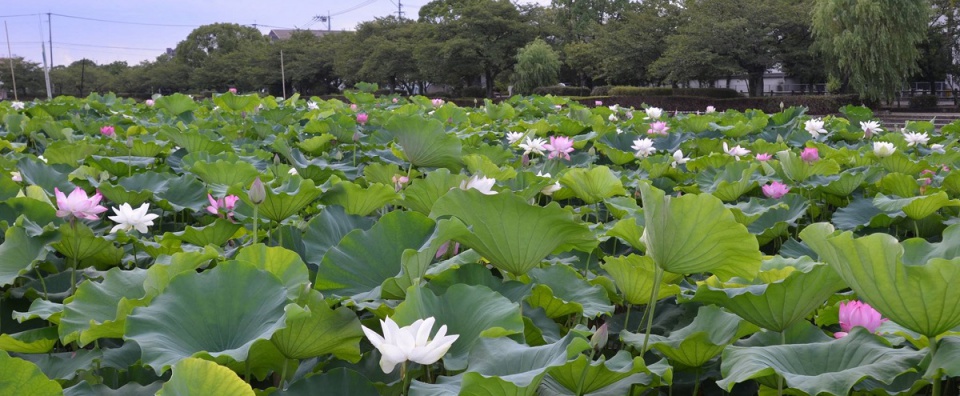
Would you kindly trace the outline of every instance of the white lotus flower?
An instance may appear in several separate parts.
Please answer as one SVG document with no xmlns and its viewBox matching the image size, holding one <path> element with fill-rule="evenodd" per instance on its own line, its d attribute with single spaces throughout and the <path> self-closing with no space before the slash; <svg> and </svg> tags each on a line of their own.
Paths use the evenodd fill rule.
<svg viewBox="0 0 960 396">
<path fill-rule="evenodd" d="M 883 129 L 880 128 L 880 123 L 876 121 L 867 121 L 863 122 L 860 122 L 861 129 L 863 130 L 865 138 L 869 138 L 876 134 L 883 132 Z"/>
<path fill-rule="evenodd" d="M 475 175 L 469 179 L 461 182 L 460 189 L 465 190 L 474 189 L 485 195 L 493 195 L 498 193 L 491 188 L 496 184 L 496 179 L 492 178 L 482 177 Z"/>
<path fill-rule="evenodd" d="M 549 172 L 544 174 L 542 171 L 538 171 L 537 175 L 535 176 L 546 178 L 550 178 L 552 177 L 550 173 Z"/>
<path fill-rule="evenodd" d="M 624 133 L 624 131 L 622 129 L 618 128 L 617 127 L 616 132 L 618 135 Z"/>
<path fill-rule="evenodd" d="M 381 354 L 380 366 L 384 373 L 388 374 L 392 372 L 398 364 L 410 361 L 425 365 L 430 365 L 441 359 L 460 335 L 446 335 L 447 328 L 446 324 L 441 326 L 431 341 L 429 337 L 435 322 L 435 318 L 419 319 L 409 326 L 400 327 L 389 317 L 381 321 L 383 336 L 364 326 L 361 327 L 367 338 Z"/>
<path fill-rule="evenodd" d="M 15 110 L 22 110 L 25 108 L 25 104 L 22 102 L 18 101 L 14 101 L 11 103 L 11 107 Z"/>
<path fill-rule="evenodd" d="M 646 157 L 656 152 L 656 149 L 653 147 L 654 143 L 651 139 L 647 138 L 633 140 L 634 144 L 630 147 L 635 150 L 635 156 L 639 158 Z"/>
<path fill-rule="evenodd" d="M 745 155 L 750 153 L 751 151 L 747 149 L 743 148 L 739 145 L 732 147 L 734 148 L 729 148 L 727 142 L 723 142 L 723 148 L 726 153 L 730 155 L 735 157 L 738 162 L 741 156 L 745 156 Z"/>
<path fill-rule="evenodd" d="M 319 108 L 318 104 L 312 101 L 308 101 L 307 104 L 308 109 L 311 110 L 318 110 Z"/>
<path fill-rule="evenodd" d="M 528 137 L 518 146 L 524 150 L 524 154 L 530 154 L 531 152 L 539 155 L 543 155 L 546 148 L 547 141 L 542 138 L 532 138 Z"/>
<path fill-rule="evenodd" d="M 714 113 L 716 112 L 716 108 L 713 106 L 707 106 L 705 113 L 706 114 Z"/>
<path fill-rule="evenodd" d="M 10 173 L 12 181 L 17 182 L 22 182 L 22 177 L 20 173 L 20 172 L 15 171 Z"/>
<path fill-rule="evenodd" d="M 689 157 L 684 157 L 682 151 L 678 149 L 678 150 L 673 153 L 673 160 L 671 164 L 672 167 L 676 168 L 679 164 L 683 164 L 687 163 L 690 159 Z"/>
<path fill-rule="evenodd" d="M 291 168 L 288 172 L 289 175 L 294 176 L 298 175 L 298 172 L 296 168 Z"/>
<path fill-rule="evenodd" d="M 523 138 L 524 134 L 523 132 L 508 132 L 506 135 L 508 143 L 512 145 L 519 141 Z"/>
<path fill-rule="evenodd" d="M 645 110 L 647 117 L 644 119 L 657 120 L 662 116 L 663 110 L 660 108 L 654 107 L 650 107 L 646 109 Z"/>
<path fill-rule="evenodd" d="M 149 203 L 145 203 L 135 210 L 127 203 L 122 203 L 119 208 L 115 207 L 112 209 L 116 215 L 107 217 L 118 224 L 111 229 L 110 233 L 116 233 L 119 229 L 128 232 L 132 229 L 136 229 L 139 233 L 148 233 L 147 227 L 154 225 L 153 220 L 160 215 L 148 213 L 149 207 Z"/>
<path fill-rule="evenodd" d="M 891 156 L 896 151 L 896 147 L 892 143 L 888 142 L 873 142 L 873 150 L 876 156 L 882 158 Z"/>
<path fill-rule="evenodd" d="M 908 144 L 908 148 L 917 145 L 924 145 L 928 143 L 929 137 L 927 133 L 912 132 L 908 132 L 904 131 L 903 134 L 905 139 Z"/>
<path fill-rule="evenodd" d="M 815 138 L 821 134 L 825 134 L 829 132 L 824 128 L 824 122 L 820 117 L 815 119 L 811 119 L 805 122 L 804 126 L 805 130 L 809 133 Z"/>
<path fill-rule="evenodd" d="M 618 104 L 616 104 L 614 105 L 608 106 L 609 109 L 615 113 L 619 112 L 620 108 Z"/>
<path fill-rule="evenodd" d="M 562 187 L 559 182 L 556 182 L 552 184 L 542 188 L 541 193 L 545 195 L 552 196 L 553 193 L 561 189 Z"/>
<path fill-rule="evenodd" d="M 941 154 L 945 154 L 944 144 L 934 144 L 930 146 L 931 151 L 934 152 Z"/>
</svg>

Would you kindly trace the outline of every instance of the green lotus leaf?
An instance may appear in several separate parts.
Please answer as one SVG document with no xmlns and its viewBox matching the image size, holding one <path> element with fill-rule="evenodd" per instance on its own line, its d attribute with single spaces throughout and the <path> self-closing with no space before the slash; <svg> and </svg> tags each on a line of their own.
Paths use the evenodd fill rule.
<svg viewBox="0 0 960 396">
<path fill-rule="evenodd" d="M 198 246 L 221 246 L 229 240 L 233 238 L 243 226 L 224 219 L 216 219 L 213 223 L 200 227 L 187 226 L 184 231 L 173 233 L 164 233 L 163 239 L 171 238 L 183 241 Z"/>
<path fill-rule="evenodd" d="M 638 134 L 632 132 L 614 133 L 605 133 L 595 141 L 595 145 L 603 154 L 607 155 L 614 164 L 621 165 L 635 161 L 634 150 L 630 147 L 633 145 L 633 141 L 639 138 Z"/>
<path fill-rule="evenodd" d="M 0 378 L 0 394 L 24 396 L 54 396 L 63 394 L 62 389 L 58 383 L 46 377 L 35 364 L 21 359 L 9 356 L 5 351 L 0 350 L 0 370 L 3 374 Z"/>
<path fill-rule="evenodd" d="M 882 192 L 900 197 L 913 197 L 919 194 L 919 186 L 916 178 L 912 176 L 900 173 L 889 173 L 880 180 L 880 187 Z"/>
<path fill-rule="evenodd" d="M 919 196 L 914 196 L 907 198 L 891 198 L 879 193 L 874 199 L 873 203 L 877 208 L 886 212 L 894 212 L 901 211 L 910 218 L 916 220 L 922 219 L 936 212 L 944 207 L 953 207 L 960 206 L 960 199 L 949 199 L 946 192 L 941 191 L 931 195 Z"/>
<path fill-rule="evenodd" d="M 357 229 L 367 230 L 375 223 L 372 219 L 359 216 L 346 214 L 345 208 L 338 206 L 325 207 L 321 213 L 310 220 L 303 234 L 303 241 L 305 254 L 304 259 L 310 264 L 319 264 L 327 251 L 338 244 L 350 232 Z"/>
<path fill-rule="evenodd" d="M 437 170 L 427 173 L 426 177 L 421 179 L 414 179 L 410 185 L 403 190 L 404 198 L 401 204 L 407 208 L 424 214 L 429 215 L 435 202 L 442 196 L 452 189 L 459 186 L 464 177 L 456 174 L 451 174 L 449 170 L 445 169 L 437 169 Z"/>
<path fill-rule="evenodd" d="M 60 320 L 59 333 L 64 344 L 76 341 L 81 347 L 101 338 L 121 338 L 124 334 L 125 317 L 137 306 L 143 304 L 133 301 L 145 297 L 144 282 L 148 271 L 140 269 L 125 271 L 114 267 L 106 273 L 102 282 L 85 281 L 76 289 L 76 294 L 65 300 L 64 310 Z"/>
<path fill-rule="evenodd" d="M 628 303 L 634 305 L 647 304 L 653 291 L 656 265 L 650 257 L 631 254 L 631 255 L 618 257 L 608 256 L 604 258 L 604 263 L 601 267 L 609 274 Z M 674 283 L 682 279 L 682 275 L 670 273 L 665 273 L 656 298 L 658 300 L 680 293 L 680 287 Z"/>
<path fill-rule="evenodd" d="M 355 363 L 361 359 L 360 346 L 360 340 L 364 337 L 360 323 L 355 312 L 348 308 L 342 307 L 335 310 L 329 308 L 319 292 L 313 291 L 307 295 L 305 307 L 309 310 L 308 314 L 298 318 L 288 319 L 286 327 L 275 332 L 271 340 L 280 352 L 289 359 L 306 359 L 328 354 L 332 354 L 338 358 Z"/>
<path fill-rule="evenodd" d="M 93 366 L 94 362 L 103 358 L 103 352 L 98 350 L 80 349 L 73 352 L 21 355 L 21 357 L 37 365 L 44 374 L 51 379 L 68 381 L 73 380 L 79 376 L 81 371 L 86 370 Z"/>
<path fill-rule="evenodd" d="M 130 148 L 130 154 L 139 157 L 156 157 L 167 148 L 166 142 L 161 142 L 162 144 L 152 141 L 146 141 L 138 139 L 133 141 L 133 147 Z"/>
<path fill-rule="evenodd" d="M 280 280 L 271 274 L 244 263 L 225 263 L 203 273 L 186 272 L 172 279 L 165 289 L 145 307 L 136 308 L 126 321 L 125 338 L 136 341 L 142 349 L 142 361 L 159 373 L 182 360 L 201 353 L 215 358 L 225 356 L 237 361 L 244 361 L 253 343 L 258 340 L 268 340 L 285 322 L 284 306 L 288 303 L 286 290 Z"/>
<path fill-rule="evenodd" d="M 892 155 L 880 159 L 879 162 L 887 171 L 911 175 L 918 175 L 925 167 L 924 165 L 913 160 L 899 150 Z"/>
<path fill-rule="evenodd" d="M 544 268 L 538 268 L 531 270 L 527 274 L 535 285 L 527 301 L 533 307 L 540 307 L 544 309 L 548 317 L 555 318 L 572 314 L 578 314 L 588 318 L 594 318 L 600 315 L 612 313 L 614 307 L 610 302 L 606 292 L 602 287 L 591 285 L 579 275 L 576 270 L 571 267 L 563 265 L 554 265 Z"/>
<path fill-rule="evenodd" d="M 767 236 L 762 239 L 769 240 L 772 233 L 777 235 L 785 233 L 788 227 L 797 225 L 797 221 L 801 216 L 805 215 L 810 205 L 807 199 L 797 194 L 787 194 L 780 199 L 776 204 L 770 206 L 770 210 L 763 213 L 754 221 L 747 226 L 748 231 L 753 234 L 760 236 Z M 776 230 L 780 230 L 779 234 Z"/>
<path fill-rule="evenodd" d="M 120 186 L 116 186 L 108 183 L 103 183 L 98 186 L 98 190 L 104 197 L 113 202 L 119 202 L 126 203 L 135 208 L 146 202 L 154 196 L 154 193 L 150 191 L 130 191 Z"/>
<path fill-rule="evenodd" d="M 354 215 L 366 216 L 388 204 L 392 203 L 399 198 L 393 186 L 376 183 L 370 185 L 366 188 L 351 182 L 342 181 L 333 185 L 334 186 L 325 192 L 320 201 L 326 205 L 336 205 L 344 207 L 347 213 Z"/>
<path fill-rule="evenodd" d="M 4 241 L 0 246 L 0 287 L 11 285 L 19 277 L 31 269 L 37 261 L 45 257 L 48 245 L 54 242 L 58 237 L 57 233 L 49 232 L 36 236 L 29 236 L 24 228 L 19 226 L 7 228 Z"/>
<path fill-rule="evenodd" d="M 187 170 L 195 175 L 206 183 L 223 186 L 229 186 L 238 185 L 249 186 L 260 173 L 252 164 L 242 161 L 230 161 L 218 160 L 215 162 L 211 162 L 198 161 L 193 164 Z"/>
<path fill-rule="evenodd" d="M 96 257 L 106 252 L 112 253 L 121 251 L 112 242 L 94 233 L 88 226 L 83 223 L 78 221 L 73 228 L 68 224 L 64 224 L 60 226 L 59 231 L 61 236 L 60 241 L 52 244 L 52 247 L 65 256 L 72 259 L 83 260 Z M 118 264 L 120 260 L 118 259 L 106 264 Z"/>
<path fill-rule="evenodd" d="M 99 168 L 115 176 L 128 175 L 135 169 L 145 169 L 150 167 L 156 162 L 156 158 L 148 157 L 122 156 L 111 157 L 94 155 L 87 158 L 89 162 L 96 165 L 94 168 Z"/>
<path fill-rule="evenodd" d="M 523 333 L 524 326 L 519 306 L 501 295 L 483 286 L 471 286 L 459 284 L 448 288 L 444 294 L 438 296 L 428 289 L 413 287 L 408 289 L 405 301 L 398 305 L 392 318 L 399 326 L 406 326 L 417 320 L 432 317 L 436 318 L 436 327 L 446 325 L 448 329 L 447 334 L 459 334 L 459 336 L 443 359 L 446 370 L 462 370 L 466 368 L 468 355 L 473 358 L 472 349 L 485 337 L 500 337 Z"/>
<path fill-rule="evenodd" d="M 835 234 L 833 226 L 827 223 L 817 223 L 809 226 L 800 233 L 801 238 L 819 255 L 821 261 L 828 263 L 861 298 L 886 317 L 908 329 L 931 338 L 960 325 L 960 289 L 955 286 L 960 279 L 960 249 L 956 246 L 960 240 L 960 225 L 949 226 L 943 233 L 943 242 L 931 243 L 919 238 L 910 239 L 900 244 L 894 236 L 879 233 L 857 238 L 850 232 Z"/>
<path fill-rule="evenodd" d="M 802 160 L 795 152 L 789 151 L 781 151 L 776 154 L 780 161 L 783 172 L 787 178 L 796 183 L 802 182 L 815 175 L 833 175 L 840 172 L 840 167 L 838 163 L 831 159 L 821 159 L 812 163 L 808 163 Z"/>
<path fill-rule="evenodd" d="M 645 226 L 643 241 L 647 248 L 647 253 L 662 270 L 678 274 L 689 274 L 709 271 L 723 280 L 735 276 L 752 280 L 761 266 L 761 256 L 756 238 L 752 236 L 742 224 L 737 223 L 729 209 L 725 208 L 719 199 L 709 194 L 690 194 L 677 198 L 666 196 L 664 192 L 641 182 L 640 189 L 644 208 Z"/>
<path fill-rule="evenodd" d="M 846 197 L 850 195 L 860 187 L 872 174 L 876 173 L 876 168 L 867 168 L 860 167 L 845 170 L 839 174 L 837 179 L 817 187 L 821 191 L 841 197 Z"/>
<path fill-rule="evenodd" d="M 17 353 L 40 354 L 50 352 L 59 339 L 57 332 L 57 327 L 44 327 L 37 329 L 33 329 L 13 334 L 0 334 L 0 350 Z"/>
<path fill-rule="evenodd" d="M 902 211 L 887 212 L 877 208 L 874 204 L 874 200 L 860 197 L 855 197 L 851 203 L 844 207 L 838 209 L 833 213 L 832 221 L 837 228 L 844 230 L 855 230 L 862 227 L 877 228 L 890 225 L 894 223 L 895 219 L 906 217 Z"/>
<path fill-rule="evenodd" d="M 46 159 L 48 164 L 65 164 L 75 168 L 86 158 L 101 150 L 101 146 L 84 141 L 69 142 L 64 140 L 59 140 L 52 143 L 44 149 L 43 154 Z"/>
<path fill-rule="evenodd" d="M 39 298 L 32 301 L 27 311 L 21 312 L 15 310 L 12 314 L 12 318 L 18 322 L 21 323 L 34 319 L 41 319 L 58 325 L 63 311 L 63 304 L 53 302 Z"/>
<path fill-rule="evenodd" d="M 108 199 L 114 202 L 123 202 L 135 207 L 149 200 L 155 195 L 165 192 L 168 188 L 168 184 L 173 177 L 167 173 L 145 172 L 119 179 L 116 185 L 107 183 L 103 183 L 98 186 L 99 191 Z"/>
<path fill-rule="evenodd" d="M 256 244 L 242 247 L 234 258 L 235 261 L 247 263 L 259 269 L 267 271 L 281 280 L 284 284 L 291 296 L 299 295 L 303 285 L 309 282 L 309 272 L 306 265 L 297 253 L 281 247 L 269 247 L 263 244 Z"/>
<path fill-rule="evenodd" d="M 158 199 L 158 206 L 165 210 L 178 212 L 189 208 L 195 212 L 203 211 L 205 206 L 209 205 L 207 197 L 207 187 L 191 175 L 185 174 L 179 177 L 171 179 L 166 190 L 155 194 Z"/>
<path fill-rule="evenodd" d="M 562 366 L 556 366 L 548 369 L 549 380 L 553 381 L 564 388 L 573 395 L 593 395 L 597 392 L 607 392 L 617 383 L 628 378 L 640 380 L 633 375 L 640 373 L 650 374 L 641 357 L 632 357 L 630 353 L 621 350 L 608 360 L 602 356 L 596 361 L 591 361 L 587 355 L 580 355 L 576 359 L 568 361 Z M 648 385 L 652 378 L 645 378 Z"/>
<path fill-rule="evenodd" d="M 319 265 L 314 288 L 322 292 L 341 296 L 362 296 L 379 299 L 381 283 L 400 274 L 404 251 L 408 249 L 418 250 L 428 242 L 433 234 L 436 226 L 434 221 L 416 212 L 393 211 L 385 215 L 368 230 L 356 229 L 347 234 L 338 244 L 327 251 Z"/>
<path fill-rule="evenodd" d="M 218 141 L 211 137 L 204 135 L 193 130 L 180 131 L 174 128 L 161 128 L 159 135 L 164 137 L 170 140 L 190 153 L 199 153 L 216 154 L 233 151 L 230 145 L 224 142 Z"/>
<path fill-rule="evenodd" d="M 953 377 L 960 376 L 960 337 L 950 336 L 939 340 L 938 346 L 935 354 L 933 355 L 924 377 L 931 378 L 941 378 L 944 374 L 948 377 Z"/>
<path fill-rule="evenodd" d="M 471 285 L 480 285 L 485 286 L 507 298 L 512 302 L 518 302 L 527 296 L 533 287 L 532 284 L 511 280 L 505 280 L 496 276 L 484 265 L 474 263 L 460 266 L 461 267 L 446 270 L 431 279 L 427 286 L 431 290 L 438 294 L 444 294 L 448 288 L 458 284 Z"/>
<path fill-rule="evenodd" d="M 924 356 L 923 352 L 906 349 L 894 349 L 884 340 L 858 327 L 847 336 L 839 340 L 824 343 L 783 345 L 760 347 L 741 347 L 729 346 L 723 351 L 721 369 L 723 378 L 717 384 L 729 392 L 735 384 L 752 379 L 759 379 L 774 375 L 784 376 L 785 387 L 793 388 L 810 395 L 828 394 L 833 395 L 848 395 L 854 385 L 869 377 L 888 385 L 903 373 L 914 370 Z"/>
<path fill-rule="evenodd" d="M 606 233 L 607 236 L 615 237 L 620 239 L 625 242 L 637 251 L 644 252 L 646 251 L 646 247 L 641 239 L 644 228 L 640 223 L 643 221 L 642 217 L 635 217 L 631 216 L 622 219 L 616 222 Z"/>
<path fill-rule="evenodd" d="M 710 193 L 726 202 L 736 201 L 741 196 L 757 187 L 758 182 L 758 178 L 755 172 L 760 168 L 760 164 L 744 161 L 732 163 L 722 168 L 715 168 L 706 170 L 697 174 L 697 183 L 703 192 Z"/>
<path fill-rule="evenodd" d="M 321 390 L 326 393 L 333 395 L 372 396 L 380 396 L 379 392 L 372 382 L 361 374 L 353 370 L 341 367 L 316 375 L 300 380 L 292 384 L 285 390 L 275 393 L 276 396 L 309 396 L 316 395 L 317 391 Z"/>
<path fill-rule="evenodd" d="M 156 99 L 155 104 L 156 108 L 163 110 L 174 116 L 178 116 L 184 113 L 195 111 L 198 107 L 197 103 L 189 96 L 179 93 L 175 93 L 171 95 L 166 95 Z"/>
<path fill-rule="evenodd" d="M 800 259 L 790 259 L 776 258 L 765 263 L 766 271 L 761 273 L 762 278 L 765 273 L 787 270 L 789 274 L 784 279 L 769 283 L 729 287 L 729 286 L 714 287 L 708 283 L 699 286 L 693 300 L 722 306 L 754 324 L 772 331 L 781 332 L 802 320 L 836 292 L 846 288 L 846 283 L 833 269 L 826 265 L 816 265 L 806 270 L 793 270 L 799 261 L 813 261 L 805 257 Z"/>
<path fill-rule="evenodd" d="M 471 174 L 477 174 L 503 181 L 512 179 L 517 176 L 517 171 L 513 168 L 509 166 L 501 167 L 494 163 L 491 159 L 486 156 L 478 154 L 469 154 L 462 157 L 464 163 Z"/>
<path fill-rule="evenodd" d="M 278 188 L 266 188 L 266 198 L 259 206 L 259 215 L 275 222 L 280 222 L 298 213 L 304 208 L 312 203 L 322 192 L 321 188 L 316 186 L 313 180 L 296 177 L 291 177 L 283 182 Z M 244 189 L 234 186 L 228 191 L 238 196 L 246 205 L 253 207 L 254 205 Z"/>
<path fill-rule="evenodd" d="M 207 360 L 189 357 L 180 361 L 173 366 L 173 375 L 156 394 L 159 396 L 223 395 L 255 396 L 253 389 L 230 369 Z"/>
<path fill-rule="evenodd" d="M 106 385 L 102 384 L 94 384 L 84 381 L 64 390 L 64 396 L 154 396 L 161 388 L 164 383 L 160 380 L 147 385 L 142 385 L 136 382 L 130 382 L 116 389 L 113 389 Z"/>
<path fill-rule="evenodd" d="M 260 106 L 260 97 L 254 94 L 248 95 L 238 95 L 231 92 L 224 92 L 226 93 L 215 95 L 213 99 L 214 104 L 225 110 L 229 110 L 233 112 L 251 112 L 256 109 L 259 104 Z"/>
<path fill-rule="evenodd" d="M 461 154 L 461 140 L 454 135 L 447 133 L 444 129 L 443 123 L 435 119 L 427 120 L 418 115 L 408 116 L 398 114 L 390 118 L 383 128 L 395 136 L 407 160 L 416 167 L 442 167 L 457 171 L 461 168 L 460 158 Z"/>
<path fill-rule="evenodd" d="M 516 275 L 521 275 L 538 266 L 547 255 L 572 249 L 589 250 L 597 245 L 596 237 L 585 225 L 577 222 L 572 214 L 554 202 L 544 207 L 529 204 L 520 197 L 507 192 L 489 196 L 472 189 L 468 191 L 456 189 L 441 197 L 434 205 L 431 217 L 453 216 L 454 218 L 441 222 L 441 227 L 448 227 L 453 239 L 477 251 L 498 268 Z"/>
<path fill-rule="evenodd" d="M 561 185 L 569 190 L 568 197 L 559 191 L 555 194 L 555 199 L 565 199 L 571 197 L 579 198 L 588 204 L 592 204 L 602 201 L 607 198 L 619 195 L 626 195 L 626 191 L 621 182 L 613 173 L 610 169 L 604 166 L 596 166 L 589 170 L 582 168 L 575 168 L 568 171 L 561 176 L 560 181 Z"/>
<path fill-rule="evenodd" d="M 743 337 L 760 330 L 755 326 L 744 321 L 736 315 L 725 312 L 717 306 L 708 305 L 700 307 L 692 323 L 682 328 L 673 330 L 668 337 L 657 335 L 650 335 L 649 346 L 656 349 L 672 362 L 682 367 L 691 368 L 701 367 L 710 360 L 717 356 L 729 345 Z M 626 331 L 621 334 L 621 339 L 624 343 L 639 349 L 644 345 L 645 335 Z"/>
<path fill-rule="evenodd" d="M 218 258 L 219 254 L 214 248 L 207 246 L 202 251 L 194 252 L 182 252 L 171 255 L 160 256 L 155 260 L 153 265 L 148 268 L 146 277 L 143 282 L 143 288 L 145 292 L 145 298 L 149 300 L 158 295 L 166 288 L 171 279 L 184 272 L 194 272 L 214 259 Z"/>
<path fill-rule="evenodd" d="M 24 182 L 28 184 L 39 186 L 48 194 L 52 197 L 56 188 L 68 195 L 75 187 L 68 179 L 69 173 L 73 171 L 73 168 L 65 165 L 48 165 L 41 161 L 27 157 L 23 157 L 18 161 L 16 166 L 20 173 Z"/>
<path fill-rule="evenodd" d="M 216 359 L 223 365 L 246 378 L 255 378 L 262 381 L 267 379 L 274 375 L 279 379 L 279 375 L 283 372 L 284 365 L 287 365 L 288 375 L 285 377 L 288 381 L 291 373 L 298 371 L 299 361 L 286 358 L 270 340 L 261 340 L 254 341 L 247 355 L 246 361 L 240 362 L 226 358 Z M 302 310 L 291 306 L 294 316 L 298 316 Z M 291 312 L 288 312 L 288 322 L 290 319 Z"/>
</svg>

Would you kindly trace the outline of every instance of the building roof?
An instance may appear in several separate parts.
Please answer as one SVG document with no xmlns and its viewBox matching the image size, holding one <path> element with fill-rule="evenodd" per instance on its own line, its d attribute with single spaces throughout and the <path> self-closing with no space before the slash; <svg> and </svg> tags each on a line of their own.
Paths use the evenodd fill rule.
<svg viewBox="0 0 960 396">
<path fill-rule="evenodd" d="M 286 40 L 290 38 L 294 32 L 301 31 L 306 31 L 311 33 L 318 38 L 330 34 L 342 33 L 342 30 L 315 30 L 293 29 L 272 29 L 268 34 L 269 38 L 273 41 L 282 40 Z"/>
</svg>

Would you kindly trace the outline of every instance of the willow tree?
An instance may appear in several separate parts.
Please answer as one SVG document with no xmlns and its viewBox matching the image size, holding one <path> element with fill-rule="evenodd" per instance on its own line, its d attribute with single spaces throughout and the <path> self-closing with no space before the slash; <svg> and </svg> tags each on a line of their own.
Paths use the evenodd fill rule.
<svg viewBox="0 0 960 396">
<path fill-rule="evenodd" d="M 515 66 L 515 78 L 518 92 L 522 94 L 531 94 L 536 87 L 555 85 L 558 81 L 558 77 L 561 64 L 558 53 L 551 48 L 547 43 L 539 38 L 519 50 L 517 56 L 517 62 Z"/>
<path fill-rule="evenodd" d="M 920 53 L 917 47 L 926 37 L 930 3 L 925 0 L 816 0 L 813 9 L 813 30 L 815 38 L 815 47 L 827 58 L 828 70 L 832 77 L 838 79 L 843 89 L 856 91 L 865 100 L 892 99 L 901 86 L 916 70 Z"/>
</svg>

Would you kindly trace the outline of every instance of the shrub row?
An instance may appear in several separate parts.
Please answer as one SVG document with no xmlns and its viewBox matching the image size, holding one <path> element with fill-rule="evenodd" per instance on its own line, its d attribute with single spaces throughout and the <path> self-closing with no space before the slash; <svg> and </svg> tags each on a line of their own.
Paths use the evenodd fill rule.
<svg viewBox="0 0 960 396">
<path fill-rule="evenodd" d="M 605 89 L 607 94 L 611 96 L 678 96 L 693 97 L 716 98 L 737 98 L 742 96 L 736 90 L 727 88 L 681 88 L 659 87 L 614 86 Z M 592 95 L 601 95 L 596 90 Z"/>
<path fill-rule="evenodd" d="M 937 109 L 938 103 L 938 97 L 934 95 L 918 95 L 909 98 L 909 108 L 917 110 L 933 110 Z"/>
<path fill-rule="evenodd" d="M 855 95 L 831 95 L 827 96 L 793 96 L 771 97 L 744 97 L 732 99 L 721 99 L 701 97 L 675 96 L 612 96 L 603 100 L 605 105 L 619 104 L 624 107 L 642 108 L 643 104 L 661 108 L 667 111 L 704 111 L 707 106 L 714 106 L 719 111 L 724 111 L 728 109 L 743 111 L 750 109 L 758 109 L 768 113 L 778 112 L 782 103 L 784 107 L 799 106 L 806 106 L 809 114 L 821 115 L 837 113 L 839 108 L 849 104 L 860 104 L 859 98 Z M 593 105 L 595 100 L 579 100 L 583 105 Z"/>
</svg>

